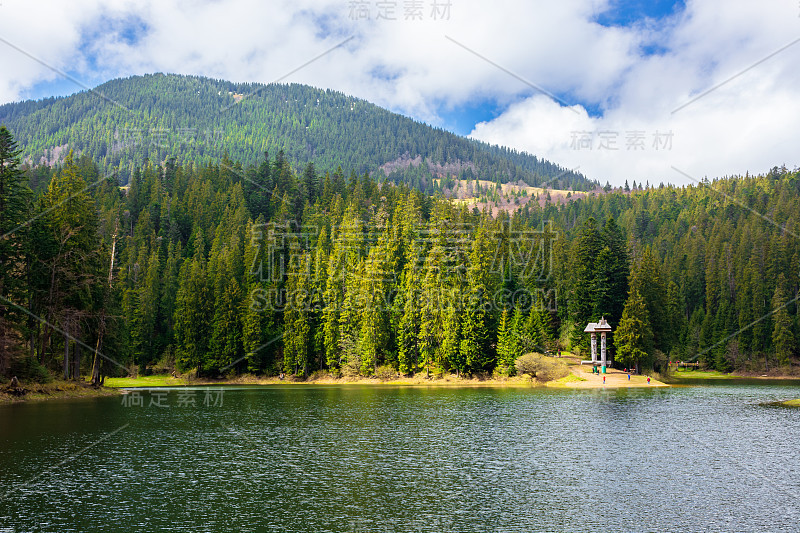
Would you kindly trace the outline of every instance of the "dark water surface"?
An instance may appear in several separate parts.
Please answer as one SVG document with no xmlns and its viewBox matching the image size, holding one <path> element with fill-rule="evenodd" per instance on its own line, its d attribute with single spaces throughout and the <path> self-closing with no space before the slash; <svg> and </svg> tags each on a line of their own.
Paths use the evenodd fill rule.
<svg viewBox="0 0 800 533">
<path fill-rule="evenodd" d="M 298 386 L 224 389 L 224 393 L 202 389 L 139 394 L 142 405 L 124 405 L 120 397 L 0 406 L 0 532 L 199 531 L 397 532 L 572 531 L 800 531 L 800 410 L 766 406 L 761 403 L 800 397 L 800 385 L 786 384 L 731 385 L 619 391 Z"/>
</svg>

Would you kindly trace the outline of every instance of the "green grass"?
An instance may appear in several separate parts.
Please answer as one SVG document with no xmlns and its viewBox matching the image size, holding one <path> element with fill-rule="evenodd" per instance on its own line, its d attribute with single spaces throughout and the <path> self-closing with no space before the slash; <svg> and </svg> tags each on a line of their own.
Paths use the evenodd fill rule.
<svg viewBox="0 0 800 533">
<path fill-rule="evenodd" d="M 723 372 L 708 370 L 679 370 L 670 373 L 670 378 L 679 379 L 735 379 L 735 376 Z"/>
<path fill-rule="evenodd" d="M 561 383 L 578 382 L 582 381 L 586 381 L 586 379 L 578 376 L 574 374 L 570 373 L 570 374 L 564 377 L 557 380 L 556 381 L 556 382 Z"/>
<path fill-rule="evenodd" d="M 545 385 L 549 387 L 561 388 L 565 388 L 567 383 L 573 382 L 586 381 L 586 379 L 578 376 L 570 372 L 569 374 L 563 377 L 550 381 L 546 382 Z"/>
<path fill-rule="evenodd" d="M 117 388 L 138 387 L 151 387 L 174 386 L 186 385 L 187 381 L 180 378 L 176 378 L 166 375 L 155 375 L 132 378 L 128 377 L 124 378 L 106 378 L 104 384 L 107 387 Z"/>
<path fill-rule="evenodd" d="M 34 401 L 56 399 L 89 398 L 92 397 L 118 395 L 119 391 L 100 388 L 89 387 L 86 383 L 80 383 L 73 381 L 65 381 L 58 380 L 43 384 L 21 382 L 21 387 L 27 391 L 23 396 L 15 396 L 0 390 L 0 404 L 27 401 Z"/>
<path fill-rule="evenodd" d="M 795 400 L 790 400 L 782 402 L 783 405 L 791 407 L 800 407 L 800 399 L 793 399 Z"/>
</svg>

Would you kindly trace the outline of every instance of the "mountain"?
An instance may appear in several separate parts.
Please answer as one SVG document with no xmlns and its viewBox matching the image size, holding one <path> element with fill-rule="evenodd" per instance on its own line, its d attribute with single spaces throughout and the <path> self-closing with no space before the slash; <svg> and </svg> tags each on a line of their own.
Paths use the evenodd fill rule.
<svg viewBox="0 0 800 533">
<path fill-rule="evenodd" d="M 551 188 L 589 190 L 598 185 L 579 174 L 529 154 L 465 138 L 389 111 L 368 102 L 339 92 L 300 85 L 237 83 L 194 76 L 156 74 L 111 80 L 96 89 L 62 97 L 0 105 L 0 124 L 6 125 L 14 134 L 28 162 L 53 164 L 62 161 L 69 149 L 88 155 L 106 172 L 116 172 L 124 184 L 134 169 L 148 161 L 161 163 L 171 156 L 184 163 L 218 160 L 227 152 L 231 160 L 250 165 L 264 159 L 264 152 L 274 154 L 282 150 L 288 160 L 299 167 L 311 161 L 321 171 L 332 171 L 341 166 L 345 172 L 369 173 L 431 192 L 434 177 L 450 177 L 534 186 L 546 183 Z"/>
</svg>

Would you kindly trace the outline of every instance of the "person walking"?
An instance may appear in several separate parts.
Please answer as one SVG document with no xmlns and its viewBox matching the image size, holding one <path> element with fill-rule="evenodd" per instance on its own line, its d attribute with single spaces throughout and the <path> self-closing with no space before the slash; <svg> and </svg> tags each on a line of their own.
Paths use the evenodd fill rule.
<svg viewBox="0 0 800 533">
<path fill-rule="evenodd" d="M 647 382 L 649 385 L 650 383 L 650 378 L 648 375 Z"/>
</svg>

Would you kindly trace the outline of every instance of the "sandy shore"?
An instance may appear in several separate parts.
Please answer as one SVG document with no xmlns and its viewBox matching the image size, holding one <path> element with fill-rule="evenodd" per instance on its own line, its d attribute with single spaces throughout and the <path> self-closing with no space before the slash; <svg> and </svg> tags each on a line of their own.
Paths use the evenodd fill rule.
<svg viewBox="0 0 800 533">
<path fill-rule="evenodd" d="M 608 388 L 649 387 L 669 387 L 669 385 L 660 381 L 650 378 L 650 383 L 647 382 L 647 376 L 631 374 L 629 379 L 628 374 L 620 370 L 613 369 L 609 367 L 606 374 L 592 374 L 592 365 L 580 365 L 578 360 L 572 359 L 569 367 L 573 375 L 583 380 L 579 381 L 564 381 L 562 385 L 569 388 L 587 389 Z M 603 379 L 605 375 L 605 383 Z"/>
<path fill-rule="evenodd" d="M 143 378 L 107 378 L 106 386 L 122 388 L 139 387 L 165 387 L 235 385 L 272 386 L 277 385 L 310 385 L 343 386 L 360 385 L 379 386 L 430 387 L 522 387 L 541 386 L 545 384 L 531 379 L 527 376 L 504 378 L 485 378 L 471 377 L 467 378 L 450 375 L 438 378 L 432 376 L 428 378 L 423 372 L 410 377 L 393 377 L 384 379 L 361 377 L 348 377 L 336 378 L 328 376 L 303 379 L 290 376 L 284 378 L 244 375 L 229 379 L 195 379 L 188 381 L 184 379 L 164 376 L 150 376 Z"/>
<path fill-rule="evenodd" d="M 590 365 L 581 366 L 576 358 L 564 358 L 563 362 L 568 365 L 571 375 L 555 381 L 543 382 L 526 376 L 481 378 L 473 377 L 468 378 L 449 375 L 438 378 L 420 373 L 410 377 L 368 378 L 361 377 L 341 378 L 325 376 L 300 379 L 288 376 L 284 379 L 246 375 L 236 377 L 231 379 L 217 380 L 202 379 L 187 381 L 181 378 L 174 378 L 166 376 L 151 376 L 140 378 L 108 378 L 106 386 L 117 387 L 202 386 L 229 385 L 254 385 L 259 386 L 282 385 L 314 385 L 337 386 L 365 385 L 370 386 L 435 387 L 508 387 L 513 388 L 546 387 L 563 387 L 584 389 L 601 388 L 640 387 L 668 387 L 669 385 L 654 379 L 647 383 L 647 376 L 631 375 L 630 381 L 627 374 L 621 371 L 608 368 L 604 384 L 602 375 L 592 375 Z"/>
</svg>

